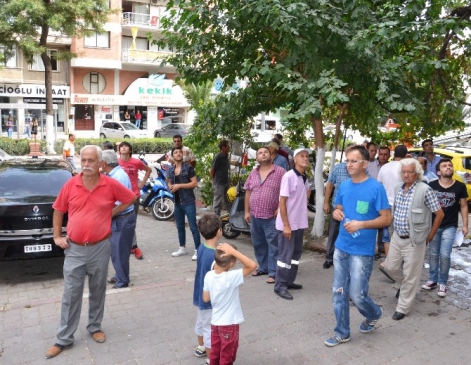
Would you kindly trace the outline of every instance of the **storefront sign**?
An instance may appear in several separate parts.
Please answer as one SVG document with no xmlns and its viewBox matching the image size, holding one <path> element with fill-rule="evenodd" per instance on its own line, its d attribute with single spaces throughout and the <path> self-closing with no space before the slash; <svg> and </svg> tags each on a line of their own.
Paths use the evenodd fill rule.
<svg viewBox="0 0 471 365">
<path fill-rule="evenodd" d="M 23 102 L 29 104 L 46 104 L 46 99 L 44 98 L 23 98 Z M 53 104 L 64 104 L 64 99 L 53 98 Z"/>
<path fill-rule="evenodd" d="M 30 84 L 0 84 L 0 96 L 4 96 L 19 97 L 23 96 L 30 97 L 44 97 L 46 94 L 46 90 L 44 85 Z M 70 98 L 70 86 L 58 86 L 52 85 L 52 96 L 59 98 Z"/>
<path fill-rule="evenodd" d="M 150 75 L 149 78 L 141 78 L 134 81 L 127 89 L 124 95 L 108 95 L 86 94 L 74 94 L 71 100 L 72 104 L 108 105 L 123 105 L 173 107 L 186 107 L 190 106 L 184 95 L 180 86 L 174 84 L 173 80 L 166 80 L 164 75 Z"/>
</svg>

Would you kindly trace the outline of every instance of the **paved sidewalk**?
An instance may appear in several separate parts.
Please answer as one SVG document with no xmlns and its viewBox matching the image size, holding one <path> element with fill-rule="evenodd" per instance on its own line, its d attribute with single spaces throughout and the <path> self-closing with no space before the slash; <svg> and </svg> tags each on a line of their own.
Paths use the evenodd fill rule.
<svg viewBox="0 0 471 365">
<path fill-rule="evenodd" d="M 105 344 L 96 344 L 86 330 L 88 302 L 84 297 L 81 320 L 75 338 L 74 346 L 53 359 L 44 360 L 44 351 L 54 343 L 59 320 L 62 289 L 62 265 L 60 259 L 36 260 L 17 262 L 1 262 L 0 270 L 0 364 L 67 364 L 82 365 L 139 364 L 160 365 L 167 364 L 204 365 L 204 360 L 193 355 L 196 339 L 193 329 L 197 310 L 192 304 L 192 297 L 195 262 L 191 262 L 191 255 L 175 258 L 169 254 L 178 248 L 177 232 L 174 222 L 161 222 L 142 212 L 138 219 L 138 242 L 144 253 L 144 260 L 139 261 L 131 257 L 131 288 L 108 291 L 103 328 L 107 335 Z M 333 348 L 324 346 L 324 340 L 333 334 L 334 318 L 331 301 L 332 269 L 322 269 L 323 255 L 307 251 L 302 256 L 297 282 L 305 287 L 300 291 L 292 291 L 294 301 L 286 301 L 274 295 L 273 286 L 265 283 L 266 277 L 248 277 L 241 289 L 241 300 L 246 322 L 241 327 L 240 344 L 236 364 L 265 365 L 288 364 L 468 364 L 471 359 L 469 343 L 471 336 L 471 320 L 469 292 L 452 288 L 448 297 L 440 300 L 435 291 L 418 293 L 412 312 L 403 321 L 393 321 L 391 317 L 395 310 L 397 285 L 391 284 L 377 269 L 377 262 L 371 279 L 370 292 L 375 301 L 384 307 L 384 316 L 379 322 L 380 328 L 370 334 L 362 334 L 359 329 L 362 318 L 351 304 L 351 341 Z M 247 235 L 231 241 L 245 254 L 254 257 L 250 239 Z M 189 252 L 194 248 L 189 230 L 187 236 Z M 457 274 L 455 284 L 462 289 L 466 282 L 460 282 Z M 108 274 L 112 275 L 111 263 Z M 423 280 L 428 272 L 424 269 Z"/>
</svg>

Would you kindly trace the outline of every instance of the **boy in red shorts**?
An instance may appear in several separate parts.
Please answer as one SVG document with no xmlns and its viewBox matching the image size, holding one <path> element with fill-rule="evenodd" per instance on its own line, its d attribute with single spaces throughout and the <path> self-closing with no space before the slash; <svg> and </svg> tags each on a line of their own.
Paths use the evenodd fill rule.
<svg viewBox="0 0 471 365">
<path fill-rule="evenodd" d="M 235 246 L 227 243 L 218 244 L 215 254 L 215 258 L 216 264 L 214 270 L 208 272 L 205 277 L 204 281 L 203 296 L 203 301 L 207 302 L 211 301 L 213 310 L 211 321 L 211 342 L 210 365 L 226 365 L 233 364 L 236 358 L 237 351 L 239 340 L 239 326 L 244 320 L 239 298 L 239 286 L 243 283 L 245 275 L 247 276 L 257 268 L 257 263 L 247 257 L 238 251 Z M 238 259 L 244 265 L 243 269 L 229 271 L 235 264 Z"/>
</svg>

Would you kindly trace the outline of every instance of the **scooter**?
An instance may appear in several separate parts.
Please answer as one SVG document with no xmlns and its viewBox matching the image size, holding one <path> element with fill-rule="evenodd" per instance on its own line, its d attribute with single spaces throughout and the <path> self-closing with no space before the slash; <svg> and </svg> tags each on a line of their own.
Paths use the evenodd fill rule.
<svg viewBox="0 0 471 365">
<path fill-rule="evenodd" d="M 167 184 L 164 172 L 156 165 L 157 178 L 153 179 L 149 178 L 149 179 L 141 190 L 140 192 L 139 203 L 147 211 L 151 210 L 154 218 L 161 221 L 165 221 L 173 218 L 175 206 L 174 201 L 174 196 L 170 191 Z"/>
<path fill-rule="evenodd" d="M 220 216 L 222 223 L 222 233 L 225 238 L 232 239 L 237 238 L 241 234 L 245 234 L 250 236 L 250 225 L 246 222 L 244 218 L 245 210 L 244 204 L 245 196 L 245 191 L 240 190 L 237 195 L 230 209 L 229 213 Z"/>
</svg>

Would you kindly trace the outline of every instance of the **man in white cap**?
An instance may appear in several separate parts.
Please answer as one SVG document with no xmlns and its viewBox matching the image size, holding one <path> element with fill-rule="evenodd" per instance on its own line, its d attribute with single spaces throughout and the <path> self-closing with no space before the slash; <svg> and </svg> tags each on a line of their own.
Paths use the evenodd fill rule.
<svg viewBox="0 0 471 365">
<path fill-rule="evenodd" d="M 294 299 L 287 289 L 297 290 L 302 289 L 302 285 L 294 283 L 297 275 L 299 260 L 302 254 L 303 240 L 304 229 L 308 227 L 307 209 L 307 200 L 310 195 L 310 187 L 307 179 L 306 170 L 309 165 L 309 155 L 311 151 L 305 148 L 299 148 L 294 151 L 294 168 L 286 173 L 281 180 L 279 208 L 279 213 L 276 219 L 276 228 L 278 231 L 278 256 L 274 292 L 280 297 L 287 300 Z"/>
</svg>

